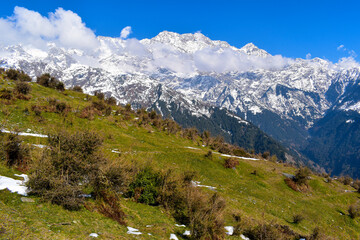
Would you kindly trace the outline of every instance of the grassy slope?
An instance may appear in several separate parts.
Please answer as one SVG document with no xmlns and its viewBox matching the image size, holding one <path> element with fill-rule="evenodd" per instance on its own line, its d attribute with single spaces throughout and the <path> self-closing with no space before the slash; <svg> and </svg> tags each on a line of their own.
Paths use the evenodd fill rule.
<svg viewBox="0 0 360 240">
<path fill-rule="evenodd" d="M 127 121 L 115 121 L 122 116 L 97 117 L 93 121 L 77 118 L 72 112 L 65 118 L 55 113 L 42 113 L 42 121 L 30 111 L 30 115 L 24 115 L 23 110 L 33 104 L 45 103 L 48 96 L 67 102 L 74 110 L 85 106 L 90 103 L 84 100 L 85 94 L 68 91 L 64 94 L 32 83 L 31 101 L 16 100 L 13 105 L 0 104 L 0 123 L 7 129 L 18 129 L 23 132 L 30 128 L 32 132 L 45 134 L 64 127 L 72 131 L 86 128 L 96 130 L 105 137 L 104 154 L 116 162 L 119 155 L 110 151 L 115 148 L 123 152 L 121 158 L 126 161 L 134 161 L 140 164 L 151 164 L 157 168 L 172 168 L 177 171 L 194 170 L 199 173 L 198 181 L 202 184 L 216 187 L 219 193 L 226 199 L 227 205 L 226 225 L 235 225 L 230 215 L 235 211 L 240 212 L 244 226 L 274 221 L 275 223 L 289 225 L 293 230 L 308 235 L 315 226 L 319 226 L 326 235 L 341 239 L 357 239 L 360 235 L 360 219 L 353 220 L 346 214 L 348 206 L 358 200 L 359 194 L 344 191 L 352 189 L 337 182 L 325 183 L 322 177 L 312 176 L 310 183 L 312 191 L 305 193 L 299 193 L 292 190 L 284 183 L 282 172 L 295 173 L 296 169 L 272 162 L 242 160 L 236 170 L 226 169 L 222 166 L 223 158 L 215 154 L 213 160 L 205 159 L 204 154 L 209 150 L 181 137 L 164 133 L 150 127 L 146 129 L 137 127 L 135 119 Z M 84 209 L 78 212 L 69 212 L 57 206 L 40 202 L 35 197 L 36 203 L 21 203 L 19 195 L 12 194 L 7 191 L 0 191 L 0 219 L 10 237 L 16 238 L 67 239 L 84 239 L 92 232 L 100 233 L 102 239 L 128 239 L 132 236 L 126 234 L 127 229 L 99 214 L 90 212 Z M 159 207 L 151 207 L 123 199 L 123 207 L 128 216 L 126 220 L 128 226 L 138 228 L 143 234 L 135 239 L 168 239 L 171 234 L 185 229 L 174 227 L 175 221 Z M 26 143 L 46 144 L 46 139 L 31 137 L 24 137 Z M 293 215 L 298 213 L 304 214 L 305 220 L 298 224 L 291 223 Z M 12 176 L 14 172 L 0 164 L 0 175 Z M 0 80 L 0 88 L 11 87 L 12 82 Z M 38 148 L 33 150 L 33 158 L 36 159 Z M 256 169 L 257 176 L 251 174 Z M 149 229 L 145 225 L 155 225 Z M 188 146 L 194 147 L 198 149 L 185 148 Z M 59 223 L 71 223 L 63 226 Z M 153 236 L 146 235 L 151 232 Z"/>
</svg>

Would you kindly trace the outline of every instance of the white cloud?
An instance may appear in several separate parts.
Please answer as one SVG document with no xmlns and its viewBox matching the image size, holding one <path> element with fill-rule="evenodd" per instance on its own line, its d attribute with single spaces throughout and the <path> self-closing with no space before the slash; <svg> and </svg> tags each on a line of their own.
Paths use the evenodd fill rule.
<svg viewBox="0 0 360 240">
<path fill-rule="evenodd" d="M 349 69 L 356 68 L 360 67 L 359 63 L 352 57 L 343 57 L 345 58 L 341 58 L 336 64 L 334 64 L 337 69 Z"/>
<path fill-rule="evenodd" d="M 338 52 L 339 51 L 341 50 L 345 51 L 346 49 L 344 45 L 341 45 L 337 47 Z"/>
<path fill-rule="evenodd" d="M 356 52 L 353 50 L 349 50 L 348 53 L 351 57 L 356 58 L 357 56 Z"/>
<path fill-rule="evenodd" d="M 15 7 L 13 16 L 6 18 L 0 18 L 0 45 L 24 44 L 24 50 L 29 49 L 35 54 L 46 55 L 47 46 L 52 42 L 61 47 L 89 50 L 82 54 L 72 56 L 79 62 L 87 65 L 112 69 L 128 72 L 152 72 L 160 68 L 165 68 L 178 74 L 191 74 L 197 71 L 222 73 L 232 71 L 245 71 L 257 69 L 279 69 L 294 62 L 294 59 L 284 57 L 280 55 L 263 57 L 248 55 L 235 48 L 231 48 L 209 45 L 205 41 L 200 49 L 189 52 L 185 52 L 169 43 L 165 42 L 148 42 L 152 40 L 140 41 L 134 38 L 128 39 L 132 31 L 130 25 L 121 30 L 120 38 L 104 38 L 98 39 L 93 31 L 89 29 L 76 13 L 60 8 L 47 16 L 43 16 L 37 12 L 20 7 Z M 350 57 L 341 59 L 338 63 L 330 63 L 333 68 L 349 68 L 360 65 L 355 60 L 356 55 L 354 51 L 346 49 L 343 44 L 336 49 L 350 53 Z M 306 59 L 311 59 L 311 54 L 306 54 Z M 44 51 L 34 51 L 34 47 Z M 100 62 L 98 56 L 102 57 Z M 202 41 L 200 37 L 198 41 Z M 106 59 L 110 59 L 108 63 Z"/>
<path fill-rule="evenodd" d="M 120 38 L 125 39 L 129 36 L 132 32 L 131 26 L 126 26 L 128 27 L 123 28 L 120 34 Z"/>
<path fill-rule="evenodd" d="M 68 48 L 77 48 L 86 50 L 94 48 L 98 46 L 98 42 L 94 33 L 91 29 L 87 28 L 78 15 L 71 11 L 58 8 L 54 13 L 50 13 L 48 17 L 41 16 L 38 12 L 32 11 L 22 7 L 15 7 L 14 11 L 14 15 L 5 19 L 3 18 L 0 19 L 0 43 L 5 44 L 16 44 L 20 43 L 25 44 L 29 44 L 41 48 L 45 48 L 47 42 L 55 42 L 57 45 Z"/>
<path fill-rule="evenodd" d="M 345 48 L 345 46 L 343 45 L 341 45 L 337 47 L 337 50 L 340 51 L 346 52 L 351 56 L 349 57 L 356 58 L 357 56 L 357 55 L 355 51 L 350 49 Z"/>
</svg>

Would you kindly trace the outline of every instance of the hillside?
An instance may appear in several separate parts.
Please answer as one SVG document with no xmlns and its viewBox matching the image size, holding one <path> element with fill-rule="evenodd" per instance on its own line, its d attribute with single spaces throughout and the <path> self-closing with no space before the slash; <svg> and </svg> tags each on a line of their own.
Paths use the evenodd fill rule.
<svg viewBox="0 0 360 240">
<path fill-rule="evenodd" d="M 159 119 L 143 111 L 134 112 L 127 107 L 105 104 L 102 113 L 92 109 L 84 110 L 87 106 L 103 102 L 97 97 L 70 90 L 60 91 L 31 82 L 31 92 L 18 98 L 14 98 L 15 81 L 6 79 L 3 72 L 0 78 L 0 104 L 1 137 L 6 140 L 10 134 L 6 131 L 17 131 L 21 133 L 22 145 L 29 147 L 29 157 L 26 164 L 10 167 L 6 166 L 3 154 L 0 166 L 0 175 L 13 178 L 16 173 L 34 174 L 43 154 L 51 143 L 44 135 L 49 134 L 55 136 L 60 132 L 65 130 L 75 136 L 78 132 L 93 131 L 104 140 L 98 151 L 111 163 L 110 167 L 116 169 L 126 166 L 136 166 L 132 169 L 151 168 L 153 172 L 167 173 L 171 168 L 171 174 L 179 176 L 188 172 L 194 172 L 193 187 L 200 190 L 197 194 L 206 198 L 217 195 L 224 199 L 226 206 L 223 213 L 225 226 L 239 226 L 240 233 L 250 237 L 264 229 L 276 239 L 294 239 L 318 234 L 319 239 L 359 239 L 360 225 L 360 218 L 351 219 L 347 211 L 350 205 L 357 202 L 360 195 L 354 188 L 335 180 L 312 174 L 305 189 L 301 192 L 292 190 L 285 182 L 284 173 L 295 175 L 297 168 L 277 162 L 269 156 L 254 155 L 219 142 L 207 143 L 206 138 L 194 133 L 194 130 L 180 129 L 173 121 Z M 180 239 L 187 239 L 181 234 L 191 226 L 178 227 L 173 213 L 162 204 L 145 204 L 134 201 L 139 198 L 126 196 L 120 192 L 116 192 L 122 210 L 125 214 L 125 226 L 99 213 L 98 199 L 85 198 L 85 206 L 76 211 L 69 211 L 60 206 L 50 203 L 35 195 L 27 196 L 35 202 L 22 202 L 20 195 L 4 190 L 0 190 L 0 238 L 25 239 L 87 239 L 91 233 L 97 233 L 99 239 L 169 239 L 171 234 L 175 234 Z M 238 157 L 233 156 L 239 163 L 232 168 L 225 168 L 224 163 L 230 156 L 224 151 L 232 151 L 231 155 L 238 153 Z M 224 230 L 218 234 L 226 239 L 240 239 L 244 236 L 227 236 Z M 140 170 L 127 174 L 130 182 L 134 182 Z M 139 229 L 141 235 L 128 234 L 128 227 Z M 300 215 L 305 219 L 294 224 L 293 216 Z M 240 220 L 232 216 L 240 216 Z M 212 155 L 207 154 L 211 149 Z"/>
</svg>

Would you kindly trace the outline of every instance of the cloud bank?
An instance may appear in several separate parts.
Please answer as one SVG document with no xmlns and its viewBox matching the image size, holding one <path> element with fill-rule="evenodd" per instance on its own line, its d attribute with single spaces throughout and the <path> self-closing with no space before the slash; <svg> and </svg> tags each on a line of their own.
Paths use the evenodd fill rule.
<svg viewBox="0 0 360 240">
<path fill-rule="evenodd" d="M 132 31 L 131 25 L 122 29 L 119 38 L 98 38 L 93 31 L 85 25 L 80 16 L 71 11 L 60 8 L 44 17 L 40 13 L 21 7 L 15 7 L 13 15 L 6 18 L 0 18 L 0 46 L 6 46 L 20 44 L 24 45 L 28 49 L 37 49 L 48 50 L 50 45 L 68 49 L 79 49 L 84 51 L 84 55 L 73 56 L 76 60 L 85 65 L 96 66 L 101 66 L 106 69 L 117 69 L 124 72 L 153 72 L 164 68 L 179 74 L 190 74 L 198 72 L 212 72 L 223 73 L 233 71 L 239 72 L 260 69 L 281 69 L 297 60 L 278 55 L 274 56 L 270 55 L 261 57 L 253 55 L 248 55 L 244 52 L 233 47 L 223 48 L 215 44 L 211 45 L 211 40 L 204 36 L 196 40 L 191 38 L 190 46 L 198 44 L 202 47 L 190 52 L 172 45 L 170 41 L 154 41 L 147 39 L 140 41 L 134 38 L 128 38 Z M 349 52 L 350 57 L 340 59 L 338 63 L 327 62 L 335 68 L 350 68 L 360 66 L 355 60 L 356 52 Z M 311 54 L 309 53 L 304 61 L 312 64 Z M 343 51 L 350 51 L 341 44 L 336 50 Z M 105 60 L 108 59 L 117 60 L 110 62 Z M 186 41 L 187 37 L 180 41 Z M 204 41 L 200 45 L 198 41 Z"/>
<path fill-rule="evenodd" d="M 3 18 L 0 19 L 0 42 L 5 45 L 22 44 L 32 45 L 39 48 L 44 48 L 48 42 L 53 42 L 62 47 L 83 49 L 85 50 L 95 48 L 98 46 L 98 42 L 94 33 L 91 29 L 87 28 L 78 15 L 71 11 L 58 8 L 54 13 L 50 13 L 48 17 L 41 16 L 38 12 L 32 11 L 22 7 L 15 7 L 14 11 L 14 15 L 5 19 Z"/>
</svg>

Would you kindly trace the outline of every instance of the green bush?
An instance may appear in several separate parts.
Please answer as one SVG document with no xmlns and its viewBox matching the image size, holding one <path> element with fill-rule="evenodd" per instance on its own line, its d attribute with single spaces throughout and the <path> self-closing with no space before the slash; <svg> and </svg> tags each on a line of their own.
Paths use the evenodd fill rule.
<svg viewBox="0 0 360 240">
<path fill-rule="evenodd" d="M 283 239 L 281 232 L 277 229 L 275 225 L 269 224 L 261 224 L 259 225 L 249 229 L 245 230 L 244 235 L 247 237 L 251 239 L 257 239 L 276 240 Z"/>
<path fill-rule="evenodd" d="M 135 180 L 130 184 L 128 194 L 126 194 L 130 197 L 134 197 L 137 202 L 143 203 L 151 205 L 158 205 L 158 201 L 160 184 L 160 177 L 159 173 L 156 173 L 152 171 L 148 166 L 137 174 Z"/>
<path fill-rule="evenodd" d="M 15 88 L 15 92 L 18 93 L 26 95 L 30 93 L 31 89 L 31 88 L 30 84 L 29 84 L 25 82 L 16 82 Z"/>
<path fill-rule="evenodd" d="M 94 91 L 94 96 L 96 96 L 99 100 L 103 101 L 101 100 L 104 100 L 105 96 L 106 95 L 99 90 L 95 90 L 97 91 Z"/>
<path fill-rule="evenodd" d="M 30 82 L 32 81 L 31 77 L 23 72 L 22 71 L 18 77 L 18 80 L 22 82 Z"/>
<path fill-rule="evenodd" d="M 83 93 L 83 88 L 82 90 L 81 86 L 77 85 L 72 88 L 70 89 L 73 91 L 74 91 L 78 92 Z"/>
<path fill-rule="evenodd" d="M 245 150 L 246 149 L 241 148 L 237 148 L 233 150 L 233 154 L 237 156 L 246 157 L 250 157 L 252 156 L 248 154 Z"/>
<path fill-rule="evenodd" d="M 355 203 L 355 204 L 350 205 L 348 210 L 350 217 L 354 219 L 358 217 L 360 217 L 360 205 L 359 203 Z"/>
<path fill-rule="evenodd" d="M 117 102 L 115 98 L 110 96 L 111 97 L 106 98 L 105 102 L 110 105 L 116 105 Z"/>
<path fill-rule="evenodd" d="M 189 222 L 189 226 L 191 233 L 191 239 L 222 239 L 224 235 L 224 225 L 223 214 L 225 207 L 225 202 L 217 193 L 213 194 L 210 198 L 206 196 L 202 193 L 196 189 L 192 189 L 192 191 L 190 190 L 187 201 L 188 206 Z"/>
<path fill-rule="evenodd" d="M 65 86 L 64 83 L 59 81 L 60 82 L 56 83 L 55 88 L 56 90 L 61 91 L 61 92 L 65 90 Z"/>
<path fill-rule="evenodd" d="M 0 98 L 3 99 L 9 100 L 13 99 L 13 94 L 11 90 L 3 88 L 3 89 L 0 90 Z"/>
<path fill-rule="evenodd" d="M 226 160 L 225 158 L 224 167 L 227 168 L 234 168 L 239 165 L 239 160 L 235 158 L 227 158 Z"/>
<path fill-rule="evenodd" d="M 270 156 L 270 152 L 266 151 L 267 152 L 262 153 L 262 158 L 266 159 Z"/>
<path fill-rule="evenodd" d="M 293 223 L 297 224 L 304 220 L 304 216 L 300 214 L 295 214 L 293 217 Z"/>
<path fill-rule="evenodd" d="M 49 73 L 45 73 L 38 77 L 37 78 L 37 83 L 45 87 L 51 88 L 55 89 L 59 91 L 64 91 L 65 89 L 65 87 L 63 83 L 56 78 L 51 76 Z"/>
<path fill-rule="evenodd" d="M 350 185 L 352 183 L 353 179 L 348 175 L 344 176 L 343 176 L 339 178 L 339 181 L 345 185 Z"/>
<path fill-rule="evenodd" d="M 300 185 L 304 185 L 307 184 L 308 179 L 310 176 L 311 172 L 309 168 L 305 167 L 302 167 L 298 169 L 293 180 L 296 184 Z"/>
<path fill-rule="evenodd" d="M 81 195 L 88 189 L 95 189 L 96 182 L 100 177 L 98 176 L 102 173 L 101 168 L 107 161 L 99 154 L 98 150 L 102 143 L 102 139 L 94 132 L 85 131 L 76 133 L 60 132 L 54 135 L 49 135 L 48 141 L 49 149 L 45 150 L 41 159 L 35 163 L 29 178 L 28 185 L 31 189 L 31 193 L 40 196 L 45 200 L 61 205 L 65 208 L 71 210 L 75 210 L 79 209 L 83 202 Z M 100 191 L 103 189 L 96 189 Z"/>
<path fill-rule="evenodd" d="M 9 70 L 5 70 L 7 71 L 5 72 L 8 79 L 13 80 L 17 80 L 19 75 L 20 75 L 20 72 L 18 70 L 12 69 L 7 69 Z"/>
</svg>

